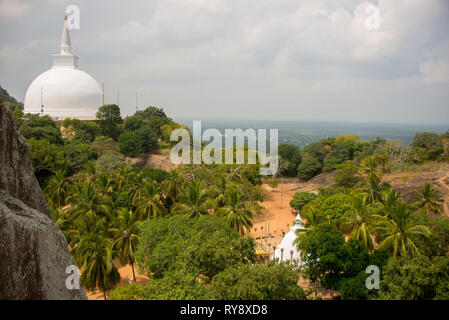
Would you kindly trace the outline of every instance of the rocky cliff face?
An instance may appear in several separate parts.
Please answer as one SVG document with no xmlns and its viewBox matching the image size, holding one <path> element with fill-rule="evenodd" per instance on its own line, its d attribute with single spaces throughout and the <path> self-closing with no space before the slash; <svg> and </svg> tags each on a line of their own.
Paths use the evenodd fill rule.
<svg viewBox="0 0 449 320">
<path fill-rule="evenodd" d="M 11 113 L 0 101 L 1 108 L 0 113 L 0 189 L 4 190 L 12 196 L 22 201 L 28 206 L 44 213 L 51 218 L 48 206 L 36 180 L 29 156 L 29 148 L 21 134 L 17 131 L 13 121 L 13 117 Z"/>
<path fill-rule="evenodd" d="M 75 283 L 70 281 L 73 270 L 66 274 L 67 267 L 74 266 L 75 262 L 68 249 L 68 245 L 65 238 L 53 220 L 42 192 L 34 175 L 29 156 L 29 147 L 14 126 L 11 112 L 4 107 L 0 97 L 0 299 L 88 299 L 82 287 L 77 290 Z"/>
</svg>

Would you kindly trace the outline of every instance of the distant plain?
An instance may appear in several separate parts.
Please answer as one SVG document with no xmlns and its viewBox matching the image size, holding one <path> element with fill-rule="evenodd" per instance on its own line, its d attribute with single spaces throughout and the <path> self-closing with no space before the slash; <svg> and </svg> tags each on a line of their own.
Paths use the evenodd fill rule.
<svg viewBox="0 0 449 320">
<path fill-rule="evenodd" d="M 286 143 L 295 145 L 299 147 L 303 147 L 308 144 L 329 137 L 336 137 L 347 134 L 358 136 L 364 141 L 374 140 L 378 137 L 383 138 L 388 140 L 393 139 L 408 144 L 412 141 L 416 132 L 431 132 L 441 134 L 449 130 L 449 124 L 433 125 L 381 123 L 355 123 L 333 122 L 293 121 L 248 120 L 229 120 L 173 119 L 177 122 L 188 125 L 192 131 L 192 120 L 201 120 L 202 131 L 211 128 L 218 129 L 223 135 L 225 129 L 235 129 L 240 128 L 244 130 L 250 128 L 256 129 L 260 128 L 265 129 L 279 129 L 279 143 Z"/>
</svg>

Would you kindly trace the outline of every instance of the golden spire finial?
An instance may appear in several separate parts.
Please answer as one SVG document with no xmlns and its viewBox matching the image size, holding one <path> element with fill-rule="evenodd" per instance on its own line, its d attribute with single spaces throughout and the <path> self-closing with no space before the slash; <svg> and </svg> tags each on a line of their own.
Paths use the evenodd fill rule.
<svg viewBox="0 0 449 320">
<path fill-rule="evenodd" d="M 67 16 L 66 14 L 64 20 L 67 20 Z"/>
</svg>

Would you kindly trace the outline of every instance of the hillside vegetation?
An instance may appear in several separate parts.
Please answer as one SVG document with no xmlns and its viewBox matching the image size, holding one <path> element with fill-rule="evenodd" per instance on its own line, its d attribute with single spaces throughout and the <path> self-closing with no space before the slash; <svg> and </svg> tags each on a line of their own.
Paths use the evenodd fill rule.
<svg viewBox="0 0 449 320">
<path fill-rule="evenodd" d="M 319 189 L 314 195 L 298 192 L 290 204 L 293 209 L 299 211 L 305 226 L 298 230 L 295 243 L 302 254 L 302 264 L 256 264 L 254 240 L 249 236 L 255 218 L 261 211 L 260 203 L 264 196 L 258 164 L 206 165 L 182 165 L 168 172 L 164 170 L 132 167 L 125 161 L 124 157 L 169 148 L 174 144 L 168 140 L 172 129 L 182 126 L 168 117 L 161 108 L 149 107 L 122 121 L 119 106 L 106 104 L 99 109 L 96 121 L 83 122 L 72 118 L 56 124 L 49 116 L 23 114 L 20 109 L 14 113 L 16 125 L 30 146 L 30 155 L 36 175 L 43 189 L 54 219 L 65 235 L 82 274 L 81 280 L 87 290 L 99 289 L 113 299 L 306 299 L 310 294 L 297 285 L 300 276 L 325 288 L 337 291 L 342 299 L 449 299 L 449 219 L 444 215 L 442 194 L 428 180 L 413 191 L 415 198 L 404 198 L 384 178 L 391 174 L 431 163 L 443 166 L 448 159 L 447 142 L 448 134 L 417 133 L 412 144 L 408 146 L 381 139 L 365 142 L 354 136 L 344 136 L 325 139 L 300 149 L 289 145 L 280 145 L 280 169 L 276 176 L 294 176 L 309 179 L 323 172 L 333 172 L 333 184 Z M 117 286 L 121 278 L 113 259 L 131 266 L 135 278 L 135 268 L 148 277 L 148 283 Z M 380 286 L 369 289 L 365 284 L 367 266 L 375 266 L 380 272 Z"/>
</svg>

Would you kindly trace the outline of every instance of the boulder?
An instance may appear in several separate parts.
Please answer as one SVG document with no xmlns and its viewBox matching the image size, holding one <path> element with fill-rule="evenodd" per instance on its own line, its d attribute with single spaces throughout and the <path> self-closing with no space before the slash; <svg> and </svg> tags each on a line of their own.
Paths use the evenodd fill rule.
<svg viewBox="0 0 449 320">
<path fill-rule="evenodd" d="M 28 206 L 0 189 L 0 299 L 87 299 L 80 282 L 78 290 L 70 277 L 74 273 L 70 266 L 76 266 L 75 262 L 68 249 L 67 241 L 55 223 L 46 215 Z M 67 278 L 70 285 L 66 286 Z"/>
</svg>

